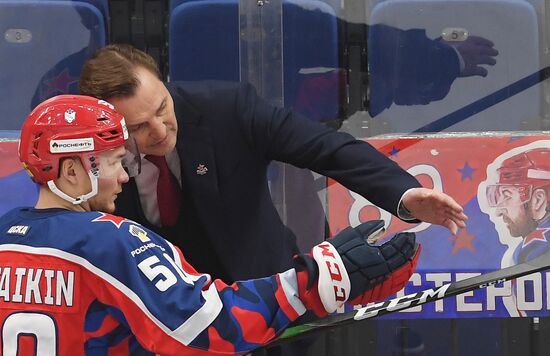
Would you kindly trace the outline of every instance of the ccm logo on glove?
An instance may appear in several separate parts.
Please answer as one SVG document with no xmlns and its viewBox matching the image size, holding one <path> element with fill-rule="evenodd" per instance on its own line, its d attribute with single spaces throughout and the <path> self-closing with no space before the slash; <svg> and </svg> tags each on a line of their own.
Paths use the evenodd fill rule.
<svg viewBox="0 0 550 356">
<path fill-rule="evenodd" d="M 369 239 L 384 232 L 384 220 L 374 220 L 363 223 L 356 227 L 349 227 L 339 232 L 336 236 L 314 247 L 310 253 L 297 255 L 294 260 L 298 278 L 299 295 L 305 306 L 319 316 L 334 312 L 345 302 L 356 304 L 366 304 L 373 301 L 381 300 L 398 291 L 406 285 L 416 266 L 421 250 L 421 245 L 417 244 L 414 233 L 398 233 L 382 244 L 369 244 Z M 313 288 L 316 281 L 318 288 Z"/>
<path fill-rule="evenodd" d="M 318 292 L 322 303 L 326 311 L 329 313 L 336 311 L 349 297 L 351 289 L 351 283 L 343 261 L 339 254 L 333 245 L 328 242 L 324 242 L 313 247 L 312 254 L 313 258 L 317 264 L 319 272 Z"/>
</svg>

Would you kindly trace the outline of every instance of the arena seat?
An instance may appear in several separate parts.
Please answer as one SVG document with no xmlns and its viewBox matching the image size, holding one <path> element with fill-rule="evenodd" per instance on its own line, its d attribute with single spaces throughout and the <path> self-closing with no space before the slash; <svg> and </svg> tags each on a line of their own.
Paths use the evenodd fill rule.
<svg viewBox="0 0 550 356">
<path fill-rule="evenodd" d="M 539 27 L 535 7 L 527 1 L 510 0 L 454 1 L 430 0 L 388 0 L 378 2 L 368 16 L 370 26 L 385 25 L 406 31 L 411 30 L 425 31 L 425 36 L 431 40 L 437 40 L 442 34 L 455 28 L 464 30 L 471 36 L 482 37 L 491 41 L 499 52 L 494 66 L 483 66 L 489 71 L 487 76 L 458 77 L 445 88 L 435 88 L 443 68 L 435 67 L 429 68 L 418 59 L 418 46 L 394 41 L 395 46 L 388 49 L 392 34 L 388 31 L 369 31 L 369 56 L 371 113 L 375 127 L 384 127 L 385 132 L 413 132 L 419 129 L 437 131 L 508 131 L 541 129 L 540 86 L 534 86 L 498 103 L 494 99 L 485 97 L 502 89 L 527 76 L 537 72 L 540 68 Z M 372 52 L 385 55 L 399 53 L 402 58 L 391 60 L 380 58 L 373 61 Z M 403 73 L 390 86 L 387 73 Z M 453 113 L 473 103 L 467 114 L 458 115 Z M 440 128 L 432 130 L 427 125 Z M 408 47 L 414 50 L 408 51 L 402 49 Z M 442 125 L 433 125 L 438 120 Z M 406 78 L 417 78 L 418 82 Z M 432 97 L 427 92 L 436 93 Z"/>
<path fill-rule="evenodd" d="M 104 16 L 96 5 L 79 1 L 50 1 L 2 0 L 0 4 L 0 29 L 4 39 L 0 45 L 0 81 L 2 85 L 0 89 L 0 130 L 18 130 L 27 115 L 34 106 L 45 99 L 58 94 L 67 93 L 76 93 L 78 88 L 78 79 L 83 62 L 98 48 L 105 45 L 106 39 Z"/>
<path fill-rule="evenodd" d="M 313 0 L 284 0 L 283 5 L 283 48 L 284 102 L 286 107 L 293 107 L 312 119 L 321 121 L 334 118 L 338 114 L 341 91 L 341 76 L 335 73 L 338 66 L 337 19 L 331 6 L 321 1 Z M 170 81 L 183 80 L 217 80 L 240 81 L 239 16 L 238 1 L 234 0 L 172 1 L 173 9 L 170 14 L 169 37 L 169 77 Z"/>
</svg>

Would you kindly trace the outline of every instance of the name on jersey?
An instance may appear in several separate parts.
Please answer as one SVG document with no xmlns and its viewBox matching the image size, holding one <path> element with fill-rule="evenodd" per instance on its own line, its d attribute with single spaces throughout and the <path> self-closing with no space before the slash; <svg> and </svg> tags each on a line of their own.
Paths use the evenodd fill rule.
<svg viewBox="0 0 550 356">
<path fill-rule="evenodd" d="M 11 303 L 40 304 L 52 306 L 68 307 L 72 307 L 74 300 L 75 272 L 70 270 L 63 270 L 36 268 L 0 266 L 0 302 Z"/>
</svg>

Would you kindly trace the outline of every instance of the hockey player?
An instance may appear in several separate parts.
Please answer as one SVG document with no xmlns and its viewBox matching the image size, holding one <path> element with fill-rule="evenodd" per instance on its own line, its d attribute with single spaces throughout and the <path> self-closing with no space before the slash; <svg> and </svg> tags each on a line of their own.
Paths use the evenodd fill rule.
<svg viewBox="0 0 550 356">
<path fill-rule="evenodd" d="M 45 101 L 33 110 L 22 127 L 19 156 L 34 181 L 41 185 L 39 199 L 34 208 L 16 208 L 0 218 L 0 318 L 2 355 L 118 355 L 155 353 L 165 355 L 242 354 L 266 344 L 299 316 L 310 310 L 320 317 L 333 312 L 345 302 L 362 303 L 385 298 L 403 287 L 414 270 L 420 250 L 412 233 L 398 234 L 381 246 L 372 246 L 365 242 L 367 236 L 381 227 L 378 221 L 345 230 L 332 239 L 315 246 L 310 253 L 295 257 L 294 268 L 270 277 L 239 282 L 229 285 L 193 270 L 177 247 L 133 221 L 112 215 L 115 199 L 129 175 L 122 165 L 130 151 L 124 148 L 130 142 L 124 120 L 109 103 L 86 96 L 61 95 Z M 134 171 L 136 160 L 128 160 L 127 171 Z"/>
<path fill-rule="evenodd" d="M 486 195 L 489 206 L 495 208 L 495 215 L 501 218 L 506 225 L 511 236 L 515 238 L 522 238 L 521 242 L 514 251 L 513 258 L 514 264 L 522 263 L 544 254 L 550 247 L 548 240 L 550 227 L 550 205 L 549 201 L 550 175 L 550 148 L 535 148 L 515 155 L 503 161 L 501 166 L 498 170 L 498 183 L 486 186 Z"/>
<path fill-rule="evenodd" d="M 549 198 L 550 186 L 550 148 L 544 147 L 527 149 L 503 160 L 496 172 L 496 182 L 486 185 L 486 195 L 488 206 L 494 209 L 494 217 L 493 221 L 497 224 L 504 224 L 511 237 L 517 240 L 510 259 L 506 264 L 520 264 L 540 256 L 547 252 L 550 248 L 549 238 L 550 222 L 550 202 Z M 540 310 L 531 309 L 535 303 L 525 303 L 521 301 L 535 301 L 538 291 L 541 287 L 535 283 L 519 284 L 513 279 L 511 299 L 503 298 L 504 306 L 511 316 L 535 316 L 540 315 Z"/>
</svg>

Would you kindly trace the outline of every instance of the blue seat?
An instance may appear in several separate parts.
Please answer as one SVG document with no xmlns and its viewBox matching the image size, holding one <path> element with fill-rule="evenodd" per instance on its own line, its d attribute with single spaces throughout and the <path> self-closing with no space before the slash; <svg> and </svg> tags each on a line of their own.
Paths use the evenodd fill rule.
<svg viewBox="0 0 550 356">
<path fill-rule="evenodd" d="M 96 7 L 101 13 L 106 24 L 108 24 L 110 17 L 109 9 L 108 0 L 71 0 L 69 1 L 78 2 L 82 2 L 87 3 Z"/>
<path fill-rule="evenodd" d="M 539 56 L 542 50 L 539 46 L 539 30 L 536 7 L 528 1 L 505 0 L 456 1 L 432 0 L 388 0 L 378 2 L 371 12 L 369 37 L 370 113 L 375 116 L 374 125 L 380 122 L 380 127 L 395 132 L 434 131 L 501 131 L 534 130 L 540 129 L 540 86 L 535 86 L 499 102 L 490 95 L 537 71 L 540 67 Z M 478 36 L 492 41 L 499 52 L 494 66 L 486 66 L 488 76 L 459 77 L 447 75 L 446 71 L 451 65 L 451 61 L 432 62 L 425 59 L 434 57 L 431 53 L 442 53 L 434 45 L 444 32 L 454 28 L 465 29 L 470 36 Z M 461 109 L 470 105 L 469 109 L 463 113 Z M 402 30 L 400 35 L 396 35 L 396 28 Z M 454 51 L 448 51 L 455 57 Z M 514 92 L 509 88 L 504 91 Z"/>
<path fill-rule="evenodd" d="M 184 3 L 192 1 L 201 1 L 199 0 L 170 0 L 170 11 L 172 11 L 178 6 Z"/>
<path fill-rule="evenodd" d="M 110 18 L 109 7 L 109 0 L 57 0 L 60 1 L 65 1 L 77 3 L 86 3 L 91 5 L 97 8 L 101 14 L 103 18 L 106 25 L 108 24 Z M 49 1 L 51 2 L 53 0 L 42 0 L 45 1 Z"/>
<path fill-rule="evenodd" d="M 56 0 L 59 1 L 69 1 L 77 3 L 87 3 L 91 5 L 96 7 L 101 13 L 102 14 L 105 21 L 107 22 L 109 18 L 109 9 L 108 0 Z M 54 0 L 44 0 L 42 1 L 46 1 L 50 2 Z M 4 1 L 5 0 L 0 0 L 0 2 Z M 41 0 L 36 0 L 39 1 Z"/>
<path fill-rule="evenodd" d="M 36 1 L 14 0 L 12 1 L 0 1 L 0 32 L 4 35 L 4 39 L 0 44 L 0 114 L 0 130 L 18 130 L 31 109 L 45 99 L 58 94 L 78 92 L 78 80 L 83 63 L 97 48 L 106 45 L 106 37 L 104 17 L 98 7 L 85 2 L 75 1 L 50 1 L 40 0 Z"/>
<path fill-rule="evenodd" d="M 202 1 L 200 0 L 170 0 L 170 11 L 172 11 L 178 6 L 186 2 L 195 1 Z M 323 2 L 328 4 L 336 10 L 340 9 L 340 6 L 341 0 L 320 0 Z M 92 1 L 94 0 L 89 0 Z"/>
<path fill-rule="evenodd" d="M 339 66 L 337 46 L 337 19 L 332 8 L 326 3 L 315 0 L 284 0 L 283 5 L 283 56 L 284 98 L 285 106 L 294 108 L 315 120 L 331 119 L 337 116 L 341 91 L 340 77 L 331 71 Z M 171 12 L 169 31 L 169 80 L 219 80 L 240 81 L 239 32 L 239 21 L 238 0 L 188 0 L 186 1 L 173 1 L 172 6 L 176 5 Z"/>
<path fill-rule="evenodd" d="M 201 80 L 212 79 L 234 81 L 239 81 L 239 37 L 238 2 L 234 0 L 211 0 L 207 1 L 188 1 L 178 6 L 170 13 L 169 42 L 169 80 Z"/>
<path fill-rule="evenodd" d="M 73 7 L 79 3 L 85 3 L 90 5 L 96 7 L 101 14 L 103 18 L 105 26 L 107 33 L 109 32 L 110 18 L 109 5 L 108 0 L 56 0 L 59 1 L 63 1 L 77 3 Z M 42 0 L 50 2 L 54 0 Z M 0 2 L 3 1 L 5 0 L 0 0 Z"/>
<path fill-rule="evenodd" d="M 337 18 L 333 8 L 323 1 L 297 0 L 283 2 L 283 61 L 284 83 L 284 99 L 286 107 L 291 107 L 315 121 L 323 121 L 335 119 L 338 115 L 341 97 L 343 93 L 343 79 L 339 71 L 340 66 L 338 58 L 338 33 Z"/>
</svg>

